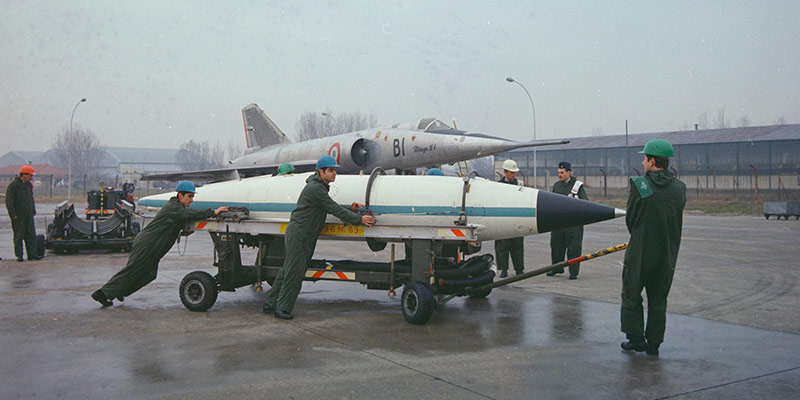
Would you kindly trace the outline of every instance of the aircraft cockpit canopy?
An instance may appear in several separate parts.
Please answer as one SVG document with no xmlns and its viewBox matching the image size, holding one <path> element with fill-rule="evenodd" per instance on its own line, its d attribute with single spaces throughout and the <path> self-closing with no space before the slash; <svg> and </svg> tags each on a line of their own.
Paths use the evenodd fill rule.
<svg viewBox="0 0 800 400">
<path fill-rule="evenodd" d="M 453 128 L 441 121 L 433 117 L 429 117 L 416 121 L 407 122 L 394 124 L 391 128 L 399 129 L 421 131 L 425 132 L 429 132 L 445 130 L 450 130 Z"/>
</svg>

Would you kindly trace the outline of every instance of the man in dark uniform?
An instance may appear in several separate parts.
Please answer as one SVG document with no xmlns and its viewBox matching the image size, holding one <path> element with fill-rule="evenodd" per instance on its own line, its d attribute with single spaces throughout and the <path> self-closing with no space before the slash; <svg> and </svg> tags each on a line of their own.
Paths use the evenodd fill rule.
<svg viewBox="0 0 800 400">
<path fill-rule="evenodd" d="M 629 340 L 620 345 L 625 351 L 645 351 L 649 354 L 657 355 L 664 336 L 666 320 L 667 298 L 671 286 L 681 239 L 683 209 L 686 201 L 686 186 L 669 171 L 669 157 L 674 155 L 673 146 L 668 142 L 658 138 L 647 142 L 642 152 L 645 176 L 632 178 L 627 206 L 626 223 L 631 236 L 625 256 L 622 280 L 621 329 Z M 642 288 L 646 289 L 648 306 L 646 330 L 644 326 L 642 299 Z"/>
<path fill-rule="evenodd" d="M 495 240 L 496 261 L 497 267 L 500 272 L 499 278 L 504 278 L 508 276 L 509 258 L 509 254 L 513 263 L 516 274 L 519 275 L 524 272 L 524 237 Z M 498 182 L 515 185 L 519 185 L 515 175 L 519 170 L 516 162 L 510 159 L 503 162 L 504 175 Z"/>
<path fill-rule="evenodd" d="M 38 260 L 42 258 L 35 246 L 35 232 L 34 217 L 36 213 L 33 191 L 32 177 L 35 173 L 34 168 L 29 165 L 23 165 L 19 171 L 19 175 L 8 185 L 5 200 L 9 217 L 12 223 L 14 250 L 18 262 L 24 262 L 23 251 L 23 241 L 27 252 L 29 260 Z"/>
<path fill-rule="evenodd" d="M 305 273 L 313 255 L 317 240 L 323 228 L 328 212 L 347 223 L 355 225 L 360 224 L 371 227 L 374 223 L 374 217 L 367 215 L 362 216 L 355 212 L 359 208 L 363 208 L 363 204 L 352 202 L 350 209 L 336 203 L 329 197 L 330 183 L 335 181 L 338 165 L 332 156 L 327 155 L 320 158 L 316 164 L 317 172 L 306 180 L 306 185 L 299 196 L 296 208 L 291 214 L 285 234 L 285 250 L 286 257 L 263 306 L 263 313 L 273 313 L 275 317 L 282 319 L 293 319 L 292 312 L 301 288 Z"/>
<path fill-rule="evenodd" d="M 564 261 L 565 253 L 568 260 L 580 256 L 582 250 L 583 226 L 579 226 L 552 231 L 550 243 L 552 265 Z M 552 192 L 572 197 L 576 197 L 584 200 L 588 200 L 584 187 L 582 182 L 571 176 L 571 164 L 567 162 L 560 162 L 558 166 L 558 176 L 559 180 L 553 184 Z M 572 280 L 577 279 L 580 267 L 580 263 L 569 266 L 570 275 L 568 279 Z M 561 269 L 548 272 L 547 275 L 552 276 L 563 273 L 565 269 Z"/>
<path fill-rule="evenodd" d="M 215 210 L 210 209 L 200 210 L 189 208 L 194 198 L 196 192 L 195 185 L 188 181 L 181 181 L 176 186 L 177 196 L 170 198 L 153 219 L 134 239 L 131 254 L 125 267 L 117 273 L 100 289 L 94 292 L 91 297 L 105 307 L 113 305 L 111 300 L 115 298 L 121 301 L 126 297 L 145 286 L 156 278 L 160 259 L 170 250 L 186 223 L 190 221 L 206 219 L 227 210 L 229 207 L 220 207 Z"/>
</svg>

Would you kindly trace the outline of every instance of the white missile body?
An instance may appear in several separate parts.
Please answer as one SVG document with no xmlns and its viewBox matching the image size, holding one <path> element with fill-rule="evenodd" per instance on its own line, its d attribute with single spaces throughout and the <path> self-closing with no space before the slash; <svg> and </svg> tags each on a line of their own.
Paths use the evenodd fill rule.
<svg viewBox="0 0 800 400">
<path fill-rule="evenodd" d="M 529 235 L 602 221 L 624 215 L 624 210 L 531 188 L 498 183 L 481 178 L 470 179 L 466 195 L 462 197 L 465 187 L 464 179 L 458 177 L 436 176 L 382 175 L 375 178 L 370 189 L 369 209 L 376 217 L 376 226 L 418 226 L 457 227 L 466 224 L 477 228 L 477 240 L 495 240 Z M 198 188 L 191 208 L 202 209 L 223 206 L 248 207 L 251 220 L 286 223 L 295 207 L 298 197 L 311 173 L 279 176 L 263 176 L 211 184 Z M 348 206 L 353 202 L 366 203 L 369 176 L 339 175 L 330 186 L 330 197 L 340 205 Z M 142 198 L 138 205 L 152 209 L 159 208 L 177 193 L 171 192 Z M 337 218 L 328 214 L 327 223 L 343 223 Z M 354 240 L 363 240 L 365 237 L 350 237 Z"/>
</svg>

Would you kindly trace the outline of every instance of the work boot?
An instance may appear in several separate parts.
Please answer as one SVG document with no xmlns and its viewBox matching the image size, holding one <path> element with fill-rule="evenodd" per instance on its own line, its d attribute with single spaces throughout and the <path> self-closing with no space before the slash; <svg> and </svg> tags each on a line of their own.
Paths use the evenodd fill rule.
<svg viewBox="0 0 800 400">
<path fill-rule="evenodd" d="M 525 272 L 522 270 L 515 270 L 515 275 L 521 275 Z"/>
<path fill-rule="evenodd" d="M 289 320 L 293 319 L 293 317 L 290 313 L 280 310 L 275 309 L 277 310 L 274 311 L 274 316 L 277 318 L 285 320 Z"/>
<path fill-rule="evenodd" d="M 659 355 L 659 348 L 660 344 L 652 344 L 648 343 L 647 346 L 646 350 L 645 350 L 647 354 L 652 355 Z"/>
<path fill-rule="evenodd" d="M 547 273 L 546 274 L 547 276 L 551 276 L 551 277 L 556 275 L 557 274 L 563 274 L 564 272 L 564 270 L 562 269 L 558 270 L 554 270 Z"/>
<path fill-rule="evenodd" d="M 569 278 L 569 280 L 575 280 L 577 279 L 577 275 L 570 275 Z"/>
<path fill-rule="evenodd" d="M 646 351 L 648 347 L 644 337 L 638 336 L 627 335 L 628 341 L 621 343 L 621 348 L 626 351 L 632 351 L 641 352 Z"/>
<path fill-rule="evenodd" d="M 263 313 L 266 314 L 270 314 L 275 313 L 275 308 L 267 303 L 266 301 L 263 306 Z"/>
<path fill-rule="evenodd" d="M 20 256 L 18 257 L 17 258 L 17 262 L 24 262 L 24 257 Z"/>
<path fill-rule="evenodd" d="M 125 301 L 124 300 L 124 297 L 120 295 L 121 296 L 118 296 L 115 298 L 121 302 Z"/>
<path fill-rule="evenodd" d="M 506 278 L 508 275 L 508 271 L 506 270 L 501 270 L 499 277 L 502 278 Z"/>
<path fill-rule="evenodd" d="M 93 293 L 92 293 L 91 297 L 98 302 L 104 307 L 112 306 L 114 304 L 109 300 L 108 300 L 106 296 L 102 290 L 98 290 Z"/>
<path fill-rule="evenodd" d="M 40 260 L 44 257 L 41 256 L 29 256 L 28 259 L 29 260 L 33 261 Z"/>
</svg>

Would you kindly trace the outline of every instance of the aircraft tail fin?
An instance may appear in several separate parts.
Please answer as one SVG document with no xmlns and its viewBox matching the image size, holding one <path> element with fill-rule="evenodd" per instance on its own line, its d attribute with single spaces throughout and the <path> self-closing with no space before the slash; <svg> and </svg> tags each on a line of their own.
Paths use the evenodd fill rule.
<svg viewBox="0 0 800 400">
<path fill-rule="evenodd" d="M 271 119 L 269 119 L 262 109 L 255 104 L 250 104 L 242 109 L 247 148 L 246 153 L 265 148 L 272 145 L 290 143 L 293 141 L 283 133 Z"/>
</svg>

